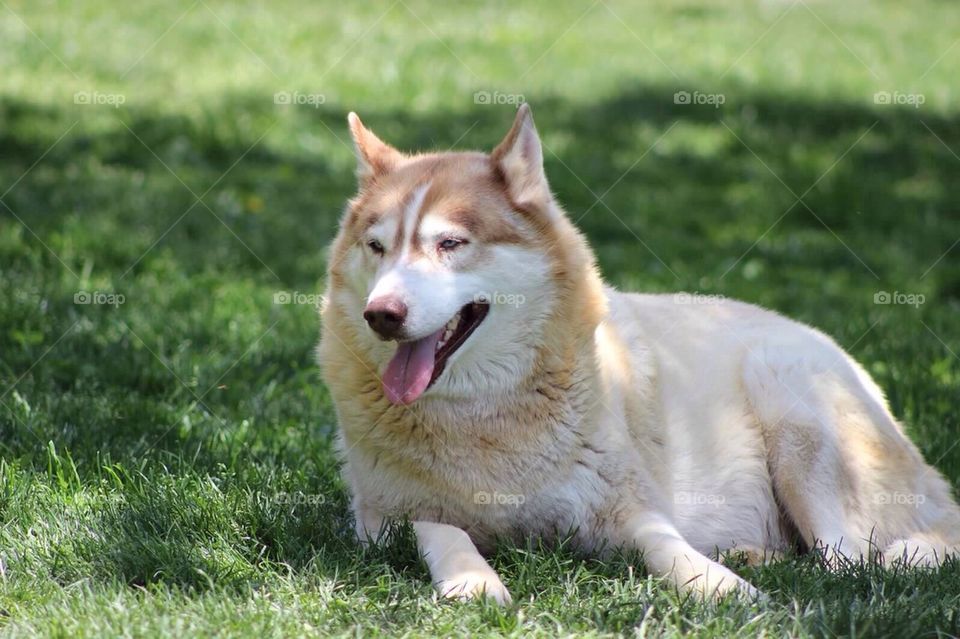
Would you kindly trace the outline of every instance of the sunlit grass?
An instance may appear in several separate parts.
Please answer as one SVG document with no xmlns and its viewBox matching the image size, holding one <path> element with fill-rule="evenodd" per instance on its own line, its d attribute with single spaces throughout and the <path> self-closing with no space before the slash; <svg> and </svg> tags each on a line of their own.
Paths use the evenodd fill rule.
<svg viewBox="0 0 960 639">
<path fill-rule="evenodd" d="M 362 551 L 351 539 L 347 500 L 332 451 L 334 415 L 312 359 L 319 321 L 312 306 L 274 303 L 276 292 L 320 293 L 328 244 L 353 183 L 353 160 L 344 121 L 349 109 L 402 149 L 491 148 L 507 130 L 519 95 L 532 103 L 553 189 L 594 245 L 607 280 L 627 290 L 696 291 L 760 303 L 816 325 L 834 336 L 876 376 L 923 453 L 955 483 L 960 482 L 960 422 L 957 418 L 960 202 L 960 129 L 956 83 L 960 15 L 948 4 L 766 2 L 440 4 L 406 0 L 392 4 L 270 3 L 254 7 L 229 3 L 8 2 L 0 8 L 0 414 L 0 629 L 15 636 L 192 635 L 285 636 L 309 634 L 530 634 L 697 633 L 714 636 L 960 633 L 960 567 L 888 575 L 868 566 L 831 576 L 808 557 L 743 572 L 772 598 L 766 606 L 729 602 L 713 608 L 679 597 L 644 574 L 635 556 L 602 563 L 555 548 L 503 548 L 493 561 L 518 602 L 511 609 L 436 601 L 408 532 L 401 529 L 385 547 Z M 874 304 L 879 290 L 925 296 L 920 306 Z M 677 104 L 677 91 L 724 97 L 720 106 Z M 876 103 L 882 91 L 924 98 L 920 107 Z M 80 292 L 114 296 L 115 305 L 75 303 Z M 299 104 L 278 104 L 276 94 L 311 96 Z"/>
</svg>

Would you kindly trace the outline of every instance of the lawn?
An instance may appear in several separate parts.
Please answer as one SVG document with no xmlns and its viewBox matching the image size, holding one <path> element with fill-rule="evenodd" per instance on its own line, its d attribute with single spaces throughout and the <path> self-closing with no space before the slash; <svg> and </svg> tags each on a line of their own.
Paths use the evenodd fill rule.
<svg viewBox="0 0 960 639">
<path fill-rule="evenodd" d="M 436 601 L 408 529 L 401 528 L 382 546 L 363 551 L 352 541 L 348 502 L 331 447 L 336 419 L 313 359 L 328 242 L 355 183 L 345 115 L 354 109 L 383 137 L 406 149 L 490 148 L 504 135 L 519 99 L 532 103 L 553 190 L 595 246 L 605 278 L 622 289 L 732 296 L 776 309 L 831 333 L 875 376 L 926 458 L 960 486 L 960 179 L 959 12 L 952 3 L 767 1 L 440 3 L 412 0 L 379 3 L 186 1 L 134 3 L 3 0 L 0 4 L 0 548 L 0 634 L 15 636 L 231 636 L 497 634 L 530 635 L 907 636 L 960 634 L 960 561 L 934 572 L 881 570 L 868 564 L 829 574 L 808 556 L 742 572 L 771 597 L 766 604 L 727 601 L 712 607 L 679 596 L 645 574 L 636 556 L 600 563 L 561 547 L 502 548 L 492 560 L 517 602 L 510 608 Z"/>
</svg>

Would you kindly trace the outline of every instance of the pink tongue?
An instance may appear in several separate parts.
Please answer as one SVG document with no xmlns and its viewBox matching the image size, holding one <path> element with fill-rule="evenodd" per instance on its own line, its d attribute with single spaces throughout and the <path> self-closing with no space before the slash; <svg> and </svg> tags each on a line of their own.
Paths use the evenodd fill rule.
<svg viewBox="0 0 960 639">
<path fill-rule="evenodd" d="M 415 341 L 400 343 L 395 354 L 388 364 L 382 380 L 384 391 L 388 400 L 395 404 L 411 404 L 428 388 L 433 372 L 436 346 L 443 332 L 442 328 L 436 333 Z"/>
</svg>

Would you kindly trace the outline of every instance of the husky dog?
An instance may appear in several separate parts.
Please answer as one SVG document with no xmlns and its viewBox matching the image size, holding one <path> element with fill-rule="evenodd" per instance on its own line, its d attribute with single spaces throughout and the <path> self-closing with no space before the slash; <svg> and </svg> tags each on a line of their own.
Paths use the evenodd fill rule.
<svg viewBox="0 0 960 639">
<path fill-rule="evenodd" d="M 708 555 L 732 549 L 759 558 L 800 546 L 822 552 L 829 566 L 848 558 L 875 557 L 934 566 L 960 545 L 960 513 L 947 483 L 919 454 L 891 413 L 881 390 L 861 367 L 825 334 L 767 310 L 733 300 L 691 305 L 684 296 L 625 294 L 603 284 L 590 247 L 552 196 L 543 169 L 541 144 L 528 106 L 522 105 L 506 138 L 491 152 L 404 154 L 380 140 L 352 112 L 348 119 L 358 157 L 359 192 L 349 203 L 331 249 L 318 355 L 339 419 L 339 445 L 359 537 L 374 539 L 389 520 L 410 519 L 435 586 L 445 595 L 510 601 L 508 590 L 482 556 L 496 540 L 569 536 L 583 553 L 601 553 L 613 548 L 638 548 L 649 571 L 681 589 L 711 598 L 732 591 L 756 595 L 754 588 Z"/>
</svg>

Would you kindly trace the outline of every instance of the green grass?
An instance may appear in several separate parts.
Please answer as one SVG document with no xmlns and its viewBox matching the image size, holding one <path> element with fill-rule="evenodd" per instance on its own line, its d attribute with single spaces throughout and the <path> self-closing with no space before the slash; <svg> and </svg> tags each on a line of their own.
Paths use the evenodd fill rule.
<svg viewBox="0 0 960 639">
<path fill-rule="evenodd" d="M 331 448 L 334 413 L 312 360 L 319 322 L 310 304 L 273 304 L 277 291 L 320 292 L 328 243 L 354 180 L 344 114 L 355 109 L 374 130 L 403 148 L 490 148 L 511 124 L 512 106 L 476 104 L 474 92 L 521 94 L 533 104 L 554 191 L 593 242 L 606 278 L 622 288 L 649 291 L 685 290 L 736 297 L 774 308 L 833 334 L 878 380 L 926 457 L 959 485 L 960 305 L 960 112 L 956 84 L 960 14 L 951 3 L 679 2 L 383 3 L 191 3 L 33 2 L 6 0 L 0 6 L 0 437 L 0 633 L 14 636 L 404 634 L 646 634 L 912 636 L 960 633 L 960 565 L 952 562 L 937 572 L 886 573 L 867 565 L 830 575 L 808 557 L 741 571 L 771 597 L 765 606 L 728 601 L 714 608 L 682 598 L 644 574 L 635 556 L 603 564 L 561 548 L 503 548 L 493 561 L 518 603 L 509 609 L 436 601 L 408 530 L 398 529 L 388 544 L 364 552 L 351 540 L 347 500 Z M 724 95 L 723 106 L 674 104 L 677 90 Z M 925 96 L 921 107 L 875 104 L 878 90 Z M 878 290 L 924 295 L 921 306 L 874 304 Z M 275 105 L 277 92 L 324 96 L 322 105 Z M 124 296 L 118 306 L 74 303 L 80 291 Z M 75 104 L 77 91 L 97 98 L 124 104 Z"/>
</svg>

